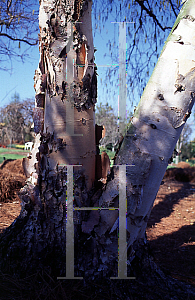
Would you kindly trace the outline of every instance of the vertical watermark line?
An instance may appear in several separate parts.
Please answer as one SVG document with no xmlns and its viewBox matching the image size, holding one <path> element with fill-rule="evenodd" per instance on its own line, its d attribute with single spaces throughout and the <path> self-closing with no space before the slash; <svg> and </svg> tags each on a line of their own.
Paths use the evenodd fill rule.
<svg viewBox="0 0 195 300">
<path fill-rule="evenodd" d="M 126 189 L 126 165 L 120 165 L 119 168 L 119 200 L 120 198 L 119 205 L 119 239 L 118 243 L 119 247 L 118 260 L 118 277 L 122 279 L 128 278 L 127 277 L 127 248 L 126 227 L 126 214 L 127 210 Z"/>
<path fill-rule="evenodd" d="M 73 48 L 73 25 L 70 21 L 70 26 L 71 34 L 69 40 L 69 47 L 66 47 L 70 49 L 69 50 L 67 54 L 67 83 L 69 84 L 70 86 L 73 81 L 74 79 L 74 70 L 73 72 L 74 67 Z M 71 99 L 70 93 L 68 96 L 68 101 L 66 101 L 66 134 L 70 136 L 73 136 L 74 134 L 74 110 L 73 103 L 74 99 Z M 69 91 L 70 87 L 69 85 L 69 89 L 68 89 Z"/>
<path fill-rule="evenodd" d="M 118 131 L 123 137 L 126 132 L 126 109 L 127 89 L 126 79 L 127 73 L 127 59 L 126 57 L 127 53 L 126 32 L 126 24 L 133 23 L 135 22 L 129 22 L 123 21 L 125 22 L 110 22 L 113 23 L 118 23 L 119 25 L 119 85 L 118 106 Z"/>
<path fill-rule="evenodd" d="M 75 69 L 74 71 L 75 65 L 75 63 L 74 58 L 75 60 L 73 45 L 73 24 L 74 23 L 70 22 L 70 27 L 71 25 L 70 31 L 71 29 L 71 34 L 69 40 L 69 44 L 68 42 L 67 48 L 69 51 L 67 52 L 66 67 L 66 80 L 69 85 L 69 88 L 70 92 L 68 96 L 68 101 L 66 101 L 66 134 L 69 136 L 82 136 L 82 134 L 75 134 L 74 131 L 74 96 L 71 97 L 70 95 L 74 92 L 70 90 L 74 88 L 70 86 L 73 84 L 73 83 L 75 75 Z"/>
<path fill-rule="evenodd" d="M 57 277 L 57 279 L 83 279 L 83 277 L 75 277 L 74 274 L 74 223 L 73 214 L 74 210 L 73 203 L 74 198 L 73 191 L 73 166 L 77 166 L 81 167 L 81 165 L 64 165 L 62 164 L 58 166 L 66 166 L 67 168 L 67 187 L 66 208 L 66 276 L 64 277 Z"/>
<path fill-rule="evenodd" d="M 118 277 L 112 277 L 109 279 L 137 279 L 134 277 L 128 277 L 127 274 L 127 228 L 126 230 L 127 222 L 126 216 L 127 214 L 127 207 L 126 186 L 126 167 L 129 166 L 134 166 L 132 165 L 114 165 L 118 167 L 119 167 L 119 226 L 118 247 Z"/>
<path fill-rule="evenodd" d="M 71 165 L 67 165 L 67 190 L 66 209 L 66 213 L 67 218 L 66 223 L 66 278 L 74 279 L 74 232 L 73 213 L 73 166 Z"/>
<path fill-rule="evenodd" d="M 70 136 L 75 136 L 74 131 L 74 107 L 70 98 L 67 102 L 66 100 L 66 134 Z M 81 133 L 80 135 L 82 135 Z"/>
<path fill-rule="evenodd" d="M 127 96 L 126 79 L 126 23 L 124 22 L 119 22 L 119 100 L 118 98 L 119 105 L 118 109 L 119 123 L 119 133 L 124 136 L 125 131 L 126 127 L 126 100 Z"/>
</svg>

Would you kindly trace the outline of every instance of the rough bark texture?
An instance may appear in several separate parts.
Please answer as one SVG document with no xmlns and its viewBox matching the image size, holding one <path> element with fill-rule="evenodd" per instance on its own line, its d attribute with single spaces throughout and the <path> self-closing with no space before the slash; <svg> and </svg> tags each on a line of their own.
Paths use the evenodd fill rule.
<svg viewBox="0 0 195 300">
<path fill-rule="evenodd" d="M 90 192 L 95 182 L 95 163 L 96 151 L 94 109 L 97 95 L 96 67 L 94 63 L 94 53 L 91 20 L 91 9 L 92 1 L 68 1 L 41 0 L 40 7 L 39 25 L 40 29 L 39 41 L 40 45 L 40 60 L 38 68 L 35 73 L 35 97 L 34 124 L 36 137 L 32 155 L 25 159 L 23 163 L 29 178 L 25 187 L 21 190 L 22 210 L 20 215 L 7 234 L 12 239 L 8 257 L 18 259 L 22 273 L 28 271 L 36 265 L 45 265 L 53 258 L 52 264 L 59 275 L 65 274 L 66 234 L 66 226 L 67 170 L 66 165 L 74 165 L 74 200 L 75 206 L 90 206 L 94 189 Z M 82 221 L 87 214 L 84 212 L 74 212 L 75 237 L 80 234 Z M 16 265 L 12 265 L 13 270 L 17 268 Z M 88 238 L 84 235 L 82 241 Z M 7 263 L 2 261 L 2 265 Z M 39 260 L 44 263 L 39 264 Z M 74 246 L 77 247 L 77 241 Z"/>
<path fill-rule="evenodd" d="M 56 1 L 41 1 L 40 6 L 40 60 L 39 65 L 35 75 L 35 92 L 36 90 L 34 119 L 35 127 L 35 132 L 42 134 L 41 148 L 40 155 L 47 155 L 47 164 L 52 171 L 60 164 L 81 165 L 85 173 L 86 183 L 89 189 L 91 188 L 95 178 L 95 156 L 96 152 L 95 137 L 94 110 L 97 94 L 96 68 L 94 62 L 94 54 L 91 23 L 91 1 L 70 1 L 67 3 L 63 1 L 56 3 Z"/>
<path fill-rule="evenodd" d="M 133 118 L 132 122 L 114 164 L 126 166 L 126 176 L 119 180 L 119 167 L 114 167 L 107 185 L 102 187 L 102 183 L 92 188 L 95 177 L 95 131 L 93 106 L 96 98 L 96 76 L 93 64 L 93 55 L 90 19 L 91 1 L 69 1 L 69 6 L 62 0 L 56 6 L 56 1 L 42 1 L 40 8 L 40 47 L 41 59 L 35 78 L 36 99 L 35 116 L 36 143 L 31 157 L 26 163 L 29 167 L 30 179 L 21 192 L 22 212 L 16 221 L 5 232 L 0 239 L 1 268 L 16 274 L 32 273 L 37 268 L 47 267 L 56 276 L 65 276 L 66 268 L 66 203 L 68 182 L 67 169 L 63 164 L 84 166 L 74 168 L 74 207 L 119 207 L 120 186 L 127 191 L 127 209 L 128 275 L 142 277 L 143 283 L 148 270 L 156 272 L 155 281 L 164 276 L 156 268 L 149 258 L 144 258 L 142 254 L 146 224 L 158 189 L 177 140 L 194 103 L 195 83 L 195 71 L 194 67 L 195 57 L 194 46 L 195 18 L 195 6 L 192 0 L 187 1 L 163 51 L 160 59 Z M 90 212 L 74 210 L 75 258 L 75 275 L 93 279 L 100 277 L 118 277 L 118 209 L 104 210 L 99 209 Z M 73 104 L 75 116 L 75 133 L 82 133 L 84 137 L 65 135 L 68 117 L 66 113 L 68 104 Z M 143 278 L 138 271 L 142 260 L 143 264 Z M 81 153 L 76 151 L 82 142 Z M 69 41 L 73 29 L 73 42 Z M 83 20 L 82 24 L 72 23 L 77 21 Z M 71 65 L 74 58 L 76 65 Z M 137 261 L 137 268 L 132 264 Z"/>
</svg>

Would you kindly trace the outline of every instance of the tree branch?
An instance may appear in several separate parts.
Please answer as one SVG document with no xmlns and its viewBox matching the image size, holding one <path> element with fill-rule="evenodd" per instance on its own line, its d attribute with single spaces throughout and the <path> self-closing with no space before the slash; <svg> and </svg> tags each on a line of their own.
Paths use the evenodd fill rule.
<svg viewBox="0 0 195 300">
<path fill-rule="evenodd" d="M 155 14 L 144 5 L 144 1 L 142 0 L 135 0 L 141 7 L 142 9 L 146 11 L 149 16 L 153 18 L 153 19 L 156 23 L 161 29 L 162 30 L 164 31 L 168 29 L 171 29 L 171 27 L 163 27 L 156 17 L 156 15 L 153 15 Z"/>
<path fill-rule="evenodd" d="M 0 33 L 0 36 L 4 36 L 14 41 L 18 41 L 23 42 L 31 46 L 36 45 L 37 45 L 38 41 L 38 39 L 36 42 L 32 43 L 24 39 L 16 38 L 14 38 L 9 35 L 5 33 Z"/>
<path fill-rule="evenodd" d="M 12 2 L 12 0 L 9 0 L 7 3 L 7 12 L 9 16 L 9 12 Z"/>
<path fill-rule="evenodd" d="M 172 0 L 169 0 L 169 2 L 174 13 L 176 18 L 177 18 L 177 14 L 173 5 Z"/>
</svg>

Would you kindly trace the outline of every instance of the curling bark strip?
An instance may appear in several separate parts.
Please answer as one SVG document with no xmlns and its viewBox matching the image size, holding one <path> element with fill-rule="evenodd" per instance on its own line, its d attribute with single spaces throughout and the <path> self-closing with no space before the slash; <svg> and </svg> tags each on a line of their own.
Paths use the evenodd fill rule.
<svg viewBox="0 0 195 300">
<path fill-rule="evenodd" d="M 47 142 L 48 152 L 48 163 L 53 170 L 58 164 L 78 164 L 82 165 L 86 175 L 86 183 L 90 189 L 95 179 L 95 156 L 96 152 L 95 137 L 95 121 L 94 107 L 97 95 L 97 89 L 96 68 L 94 62 L 94 52 L 91 21 L 91 11 L 92 1 L 57 1 L 51 0 L 47 1 L 43 0 L 40 3 L 39 21 L 40 33 L 39 37 L 40 57 L 40 62 L 35 74 L 35 88 L 36 94 L 35 98 L 34 121 L 36 134 L 41 133 L 45 145 Z M 45 155 L 47 151 L 45 148 Z"/>
</svg>

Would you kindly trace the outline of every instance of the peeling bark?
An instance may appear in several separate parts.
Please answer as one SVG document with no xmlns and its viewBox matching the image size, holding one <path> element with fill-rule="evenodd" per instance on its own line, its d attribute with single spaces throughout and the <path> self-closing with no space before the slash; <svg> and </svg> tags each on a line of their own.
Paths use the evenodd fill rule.
<svg viewBox="0 0 195 300">
<path fill-rule="evenodd" d="M 102 152 L 101 157 L 102 175 L 101 173 L 102 182 L 105 183 L 107 182 L 107 177 L 110 173 L 110 161 L 109 157 L 106 152 Z"/>
<path fill-rule="evenodd" d="M 35 132 L 44 135 L 50 135 L 50 140 L 42 138 L 42 144 L 49 149 L 43 153 L 47 156 L 47 162 L 52 170 L 58 165 L 64 164 L 75 165 L 81 165 L 86 177 L 86 183 L 89 189 L 91 188 L 95 179 L 95 157 L 96 153 L 94 119 L 94 105 L 96 101 L 97 93 L 97 89 L 96 68 L 94 62 L 94 53 L 91 22 L 91 1 L 69 1 L 69 5 L 62 1 L 56 5 L 56 1 L 43 1 L 40 2 L 40 59 L 39 66 L 35 74 L 35 92 L 36 90 L 34 116 Z"/>
</svg>

